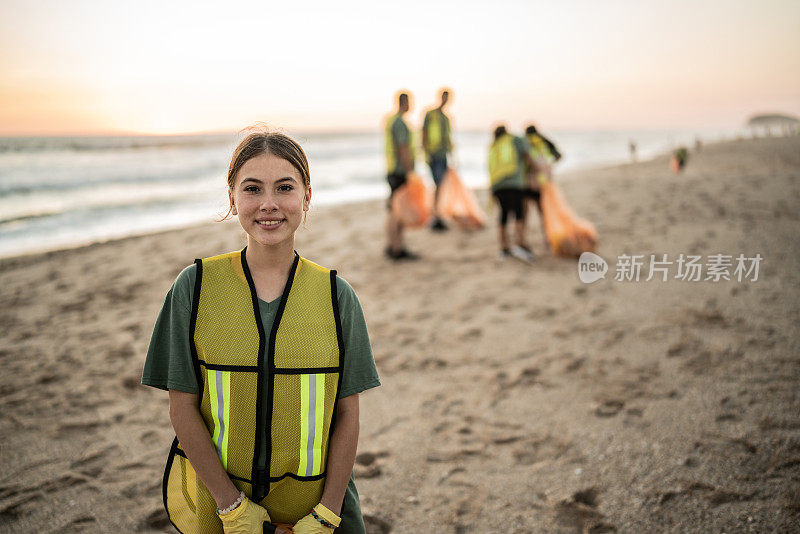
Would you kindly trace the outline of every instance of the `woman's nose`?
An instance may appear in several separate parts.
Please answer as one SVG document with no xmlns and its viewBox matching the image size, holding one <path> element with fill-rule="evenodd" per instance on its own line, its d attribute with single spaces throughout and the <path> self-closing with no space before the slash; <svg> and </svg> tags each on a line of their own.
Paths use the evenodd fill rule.
<svg viewBox="0 0 800 534">
<path fill-rule="evenodd" d="M 275 195 L 268 193 L 266 193 L 263 197 L 260 204 L 260 209 L 267 211 L 275 211 L 278 207 Z"/>
</svg>

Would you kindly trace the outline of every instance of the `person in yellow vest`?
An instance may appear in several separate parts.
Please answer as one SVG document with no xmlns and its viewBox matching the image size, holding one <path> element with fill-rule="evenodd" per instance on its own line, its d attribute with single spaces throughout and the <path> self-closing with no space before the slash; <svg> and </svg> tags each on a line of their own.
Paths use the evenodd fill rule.
<svg viewBox="0 0 800 534">
<path fill-rule="evenodd" d="M 533 169 L 540 169 L 530 156 L 528 144 L 524 139 L 508 133 L 505 126 L 498 126 L 494 132 L 494 140 L 490 147 L 488 161 L 491 192 L 500 205 L 499 240 L 501 249 L 499 257 L 501 260 L 512 257 L 531 264 L 534 260 L 534 256 L 525 239 L 525 212 L 524 208 L 525 174 L 525 165 Z M 515 216 L 515 244 L 512 246 L 507 235 L 506 228 L 510 214 Z"/>
<path fill-rule="evenodd" d="M 553 180 L 553 164 L 561 159 L 561 155 L 553 142 L 538 131 L 535 125 L 530 124 L 526 129 L 526 139 L 529 145 L 529 153 L 531 158 L 538 166 L 538 171 L 526 166 L 526 183 L 525 198 L 531 200 L 536 206 L 541 221 L 543 222 L 541 202 L 541 187 L 549 181 Z M 550 247 L 545 235 L 544 243 L 546 247 Z M 528 205 L 525 203 L 526 215 Z M 544 227 L 542 223 L 542 230 L 544 233 Z"/>
<path fill-rule="evenodd" d="M 403 233 L 404 227 L 402 222 L 391 208 L 391 200 L 396 190 L 406 183 L 407 175 L 414 170 L 415 160 L 415 154 L 411 132 L 403 118 L 410 108 L 409 95 L 404 92 L 398 95 L 398 108 L 396 113 L 389 117 L 385 126 L 385 147 L 387 166 L 387 179 L 391 190 L 388 202 L 389 214 L 387 225 L 387 246 L 385 253 L 391 260 L 413 260 L 418 259 L 418 255 L 407 250 L 404 243 Z"/>
<path fill-rule="evenodd" d="M 430 167 L 435 187 L 434 210 L 434 219 L 430 228 L 435 231 L 446 231 L 447 227 L 439 216 L 438 205 L 439 187 L 443 180 L 448 167 L 447 155 L 452 152 L 451 127 L 449 118 L 443 111 L 449 99 L 449 91 L 444 89 L 441 93 L 441 102 L 438 107 L 427 111 L 423 120 L 422 135 L 422 142 L 427 161 Z"/>
<path fill-rule="evenodd" d="M 359 393 L 380 385 L 361 307 L 353 289 L 333 271 L 305 259 L 294 251 L 294 235 L 310 207 L 311 191 L 308 161 L 301 147 L 286 135 L 262 130 L 250 133 L 235 149 L 228 171 L 229 214 L 237 217 L 248 241 L 243 250 L 198 260 L 180 273 L 165 299 L 152 335 L 141 383 L 169 391 L 169 416 L 176 435 L 168 456 L 163 482 L 163 500 L 169 519 L 179 532 L 242 534 L 276 532 L 274 525 L 293 525 L 294 534 L 365 533 L 365 529 L 352 473 L 359 431 Z"/>
</svg>

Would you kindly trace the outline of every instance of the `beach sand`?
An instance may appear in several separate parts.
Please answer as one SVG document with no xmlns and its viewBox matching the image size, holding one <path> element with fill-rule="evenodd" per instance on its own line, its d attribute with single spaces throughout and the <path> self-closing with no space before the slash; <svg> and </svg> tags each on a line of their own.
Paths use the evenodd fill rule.
<svg viewBox="0 0 800 534">
<path fill-rule="evenodd" d="M 606 279 L 587 285 L 578 280 L 576 262 L 552 257 L 544 249 L 537 220 L 528 228 L 539 260 L 534 266 L 497 259 L 495 211 L 488 229 L 473 233 L 416 231 L 408 233 L 408 247 L 424 256 L 419 262 L 394 264 L 383 258 L 384 202 L 369 202 L 315 210 L 297 240 L 297 251 L 315 262 L 334 268 L 355 287 L 364 308 L 383 386 L 361 395 L 360 455 L 355 470 L 369 532 L 787 532 L 800 530 L 800 292 L 798 223 L 800 203 L 800 137 L 734 141 L 710 145 L 691 155 L 684 174 L 669 174 L 667 156 L 641 163 L 574 173 L 560 177 L 564 194 L 575 211 L 596 224 L 600 242 L 598 253 L 610 263 Z M 163 466 L 172 437 L 166 392 L 139 385 L 142 365 L 157 312 L 175 275 L 194 259 L 240 248 L 244 244 L 237 223 L 215 223 L 74 249 L 0 260 L 0 460 L 0 532 L 118 532 L 171 530 L 160 500 Z M 621 254 L 700 255 L 720 254 L 762 257 L 757 280 L 692 282 L 660 278 L 647 281 L 647 260 L 639 282 L 614 281 L 616 260 Z"/>
</svg>

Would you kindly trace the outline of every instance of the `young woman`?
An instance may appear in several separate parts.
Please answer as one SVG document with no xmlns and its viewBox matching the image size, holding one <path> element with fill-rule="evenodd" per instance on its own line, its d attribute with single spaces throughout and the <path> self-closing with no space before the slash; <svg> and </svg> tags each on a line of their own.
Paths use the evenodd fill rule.
<svg viewBox="0 0 800 534">
<path fill-rule="evenodd" d="M 229 214 L 236 216 L 248 239 L 245 249 L 197 261 L 179 274 L 164 302 L 149 346 L 142 383 L 169 391 L 170 418 L 176 434 L 164 473 L 163 498 L 170 520 L 180 532 L 268 533 L 274 524 L 293 525 L 294 534 L 364 533 L 364 526 L 352 473 L 359 431 L 359 392 L 379 385 L 361 306 L 352 288 L 335 273 L 300 257 L 294 250 L 294 235 L 310 207 L 311 191 L 308 163 L 301 146 L 283 134 L 257 130 L 246 137 L 235 150 L 228 171 Z"/>
</svg>

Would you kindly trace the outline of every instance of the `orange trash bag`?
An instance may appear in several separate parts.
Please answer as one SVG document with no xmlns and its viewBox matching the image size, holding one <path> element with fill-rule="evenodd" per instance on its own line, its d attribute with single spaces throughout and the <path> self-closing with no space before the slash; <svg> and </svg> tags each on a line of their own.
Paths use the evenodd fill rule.
<svg viewBox="0 0 800 534">
<path fill-rule="evenodd" d="M 431 217 L 432 211 L 432 198 L 431 194 L 419 175 L 412 171 L 407 177 L 406 183 L 396 190 L 393 196 L 391 205 L 392 211 L 406 227 L 420 227 L 425 225 Z"/>
<path fill-rule="evenodd" d="M 541 196 L 542 216 L 546 237 L 555 255 L 565 257 L 578 257 L 583 252 L 594 251 L 597 244 L 597 235 L 594 226 L 589 222 L 578 217 L 565 202 L 559 188 L 552 182 L 548 182 L 541 187 Z"/>
<path fill-rule="evenodd" d="M 441 215 L 451 220 L 459 227 L 466 230 L 476 230 L 485 226 L 486 217 L 481 209 L 473 192 L 465 186 L 453 169 L 448 169 L 439 188 L 438 208 Z"/>
</svg>

